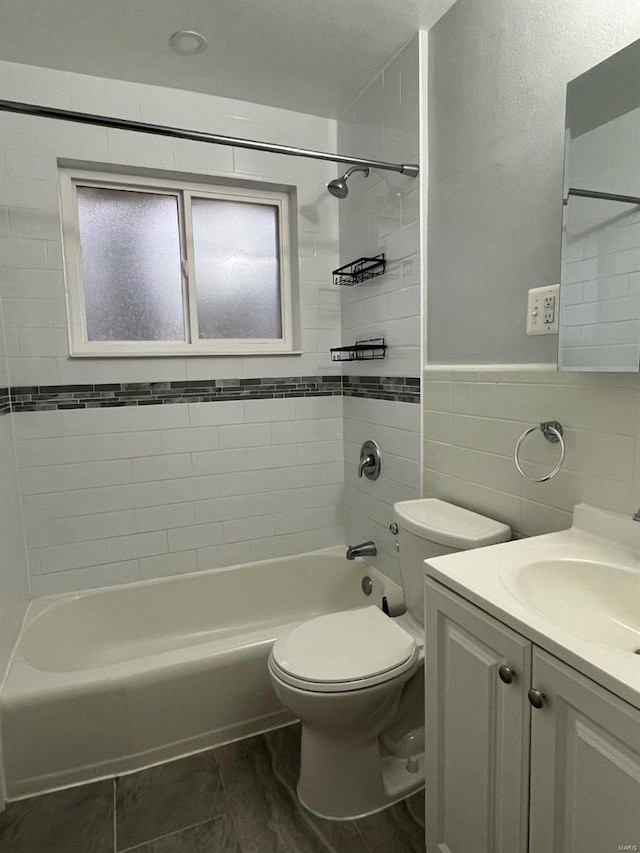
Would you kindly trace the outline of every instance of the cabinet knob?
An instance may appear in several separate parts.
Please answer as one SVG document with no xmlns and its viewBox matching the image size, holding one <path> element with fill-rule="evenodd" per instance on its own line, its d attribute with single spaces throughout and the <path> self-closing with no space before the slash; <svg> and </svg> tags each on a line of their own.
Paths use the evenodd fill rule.
<svg viewBox="0 0 640 853">
<path fill-rule="evenodd" d="M 511 684 L 513 681 L 515 676 L 515 672 L 508 666 L 503 664 L 499 667 L 498 672 L 500 678 L 503 683 L 507 684 Z"/>
<path fill-rule="evenodd" d="M 399 531 L 398 525 L 396 522 L 392 522 L 389 527 L 390 531 L 393 535 L 397 535 Z"/>
<path fill-rule="evenodd" d="M 541 709 L 544 705 L 545 695 L 539 690 L 535 688 L 531 688 L 528 692 L 528 698 L 530 703 L 533 707 L 537 709 Z"/>
</svg>

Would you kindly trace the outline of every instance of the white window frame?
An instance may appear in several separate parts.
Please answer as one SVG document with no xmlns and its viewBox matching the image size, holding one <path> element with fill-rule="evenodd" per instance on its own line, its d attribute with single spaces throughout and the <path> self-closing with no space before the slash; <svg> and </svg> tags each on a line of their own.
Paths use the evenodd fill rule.
<svg viewBox="0 0 640 853">
<path fill-rule="evenodd" d="M 289 211 L 290 197 L 288 192 L 218 184 L 181 182 L 174 179 L 151 178 L 71 169 L 60 169 L 60 200 L 70 357 L 116 357 L 232 355 L 264 355 L 293 353 L 294 340 L 290 216 Z M 178 198 L 178 206 L 185 333 L 185 341 L 92 341 L 88 340 L 76 187 L 80 185 L 170 195 Z M 195 262 L 191 202 L 193 197 L 217 199 L 275 206 L 278 211 L 278 237 L 280 278 L 281 338 L 255 339 L 251 338 L 199 339 L 196 292 Z"/>
</svg>

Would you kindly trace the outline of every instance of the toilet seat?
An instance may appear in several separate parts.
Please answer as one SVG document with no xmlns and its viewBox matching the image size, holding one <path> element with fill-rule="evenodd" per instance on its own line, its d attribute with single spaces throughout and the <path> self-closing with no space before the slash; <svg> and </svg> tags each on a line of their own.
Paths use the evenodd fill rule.
<svg viewBox="0 0 640 853">
<path fill-rule="evenodd" d="M 362 689 L 391 680 L 415 666 L 420 656 L 420 649 L 414 638 L 376 607 L 373 606 L 323 615 L 296 626 L 288 635 L 276 639 L 269 660 L 269 665 L 273 674 L 282 681 L 300 689 L 317 692 L 344 692 Z"/>
</svg>

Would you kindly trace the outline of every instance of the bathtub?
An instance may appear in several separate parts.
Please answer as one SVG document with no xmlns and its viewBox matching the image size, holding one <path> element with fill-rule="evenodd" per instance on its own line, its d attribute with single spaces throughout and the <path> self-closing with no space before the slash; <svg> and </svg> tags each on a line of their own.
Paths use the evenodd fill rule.
<svg viewBox="0 0 640 853">
<path fill-rule="evenodd" d="M 8 799 L 128 772 L 287 724 L 293 720 L 278 702 L 268 677 L 267 659 L 274 640 L 299 622 L 323 613 L 380 603 L 384 594 L 395 609 L 402 606 L 401 588 L 361 560 L 346 561 L 342 547 L 307 554 L 99 590 L 32 600 L 0 696 L 3 763 Z M 372 595 L 364 595 L 360 581 L 366 573 L 373 579 Z"/>
</svg>

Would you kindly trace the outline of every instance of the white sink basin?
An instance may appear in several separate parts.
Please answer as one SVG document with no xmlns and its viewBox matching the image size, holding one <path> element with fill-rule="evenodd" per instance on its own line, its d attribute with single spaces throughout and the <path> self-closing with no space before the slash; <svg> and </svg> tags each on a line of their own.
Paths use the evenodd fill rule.
<svg viewBox="0 0 640 853">
<path fill-rule="evenodd" d="M 575 507 L 572 529 L 426 560 L 426 573 L 532 641 L 640 709 L 640 522 L 582 504 Z"/>
<path fill-rule="evenodd" d="M 640 654 L 640 572 L 629 566 L 615 565 L 583 559 L 560 558 L 535 560 L 517 567 L 502 566 L 500 573 L 502 581 L 512 594 L 528 607 L 534 608 L 565 629 L 590 641 L 609 646 L 630 654 L 636 652 Z"/>
</svg>

